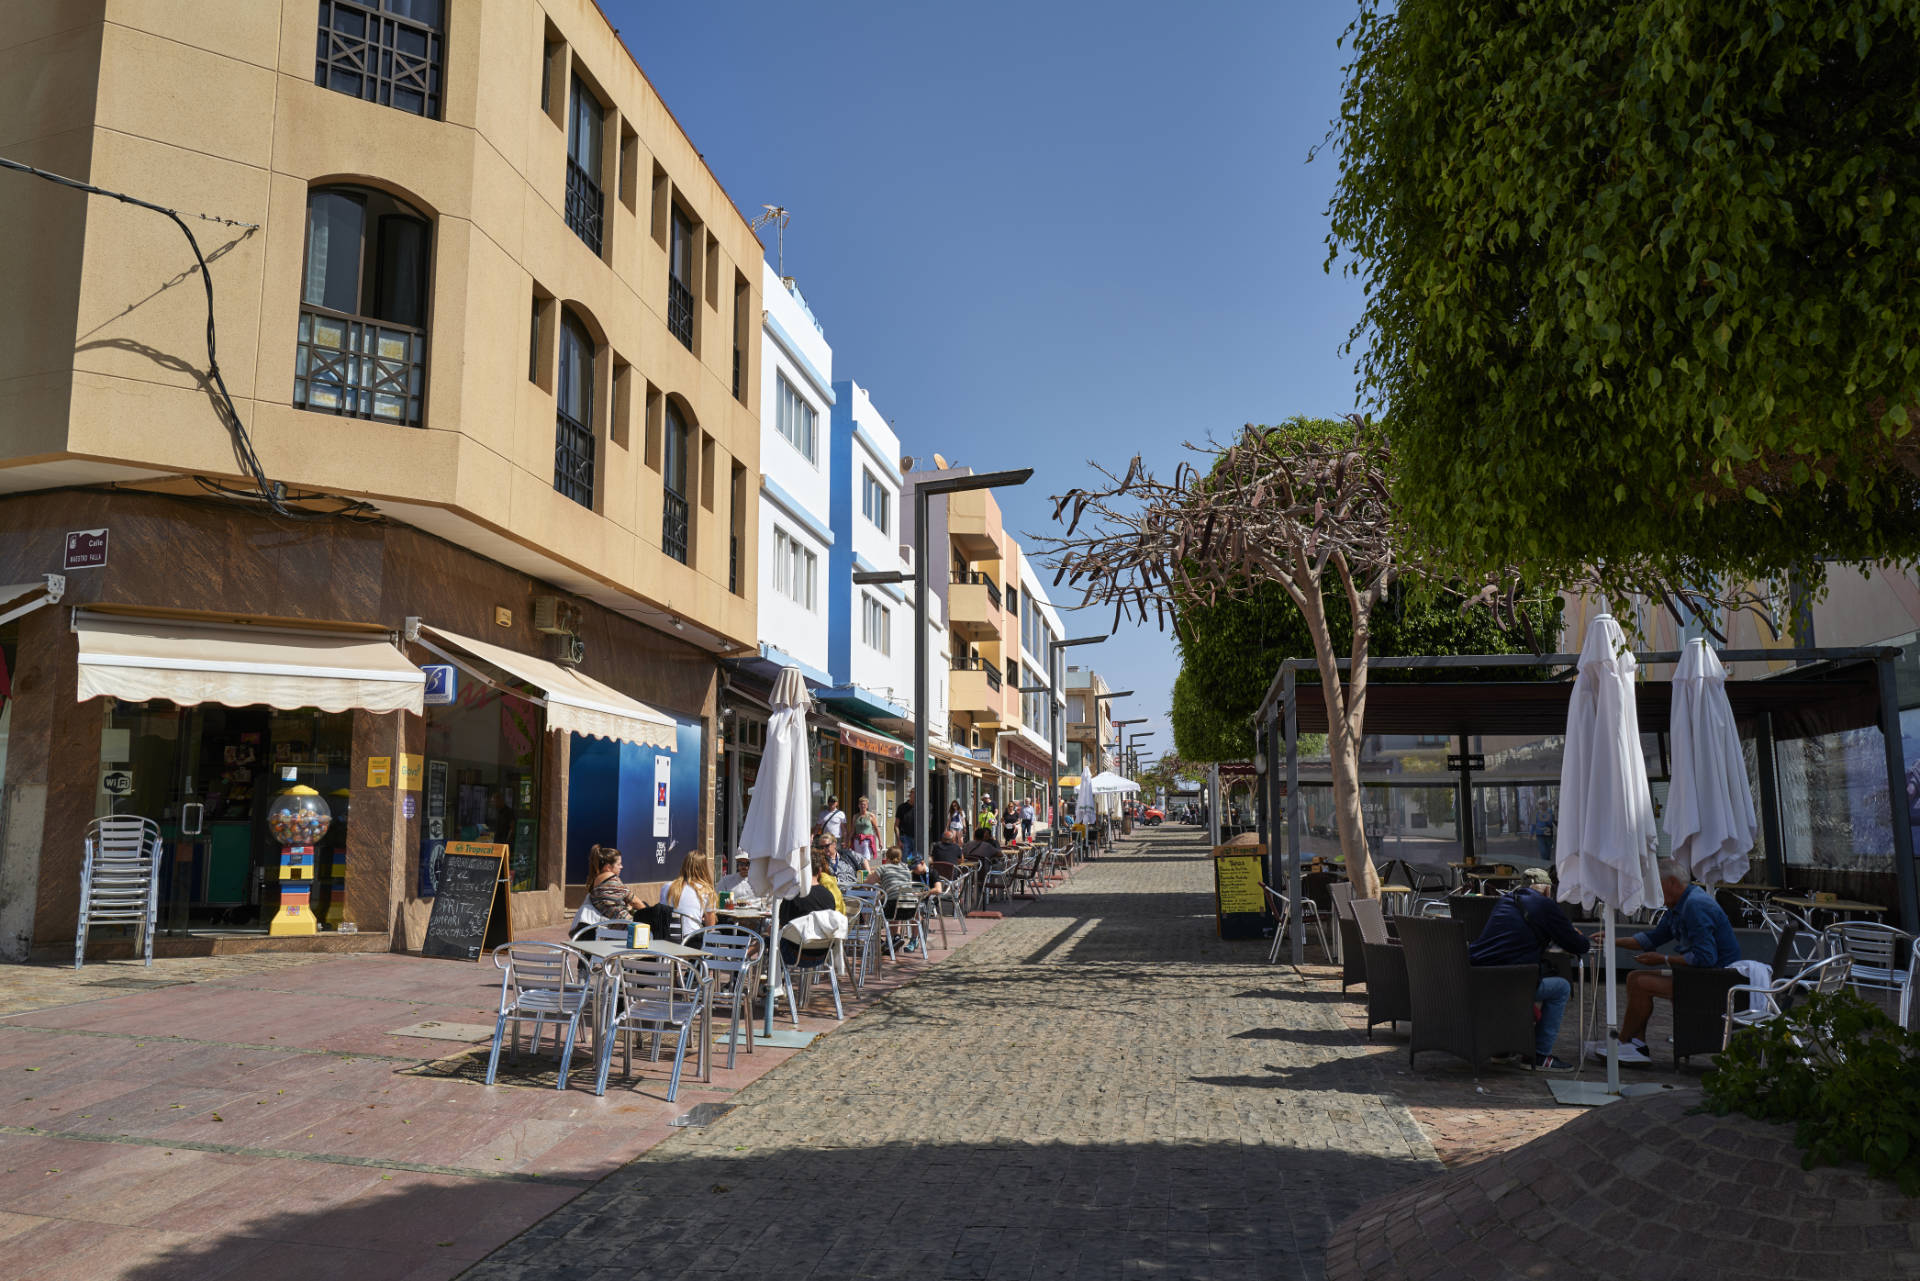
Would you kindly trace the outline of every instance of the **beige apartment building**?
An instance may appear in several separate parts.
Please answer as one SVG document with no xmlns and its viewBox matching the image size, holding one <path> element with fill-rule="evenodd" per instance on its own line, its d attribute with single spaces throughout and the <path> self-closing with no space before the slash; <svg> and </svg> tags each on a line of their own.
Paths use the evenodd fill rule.
<svg viewBox="0 0 1920 1281">
<path fill-rule="evenodd" d="M 0 737 L 0 957 L 73 945 L 85 829 L 108 812 L 152 818 L 165 839 L 161 947 L 417 947 L 447 840 L 506 845 L 519 924 L 562 920 L 591 843 L 623 846 L 628 882 L 661 880 L 710 842 L 718 658 L 754 648 L 761 245 L 592 0 L 70 0 L 18 8 L 0 39 L 0 155 L 181 212 L 207 257 L 219 375 L 209 359 L 208 295 L 182 231 L 165 214 L 0 170 L 0 275 L 14 295 L 0 322 L 0 585 Z M 297 783 L 326 796 L 336 818 L 316 857 L 318 934 L 268 942 L 280 850 L 262 821 L 274 796 Z"/>
</svg>

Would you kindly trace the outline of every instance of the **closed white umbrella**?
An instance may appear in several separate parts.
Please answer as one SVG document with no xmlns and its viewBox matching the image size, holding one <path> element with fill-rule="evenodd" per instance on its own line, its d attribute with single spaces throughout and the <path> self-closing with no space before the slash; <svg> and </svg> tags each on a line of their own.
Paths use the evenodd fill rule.
<svg viewBox="0 0 1920 1281">
<path fill-rule="evenodd" d="M 1671 779 L 1664 819 L 1674 861 L 1694 879 L 1710 885 L 1737 881 L 1747 873 L 1758 830 L 1758 822 L 1733 713 L 1725 689 L 1726 669 L 1704 640 L 1690 641 L 1672 684 L 1672 705 L 1670 719 Z"/>
<path fill-rule="evenodd" d="M 1560 899 L 1591 909 L 1597 902 L 1602 908 L 1607 1019 L 1608 1095 L 1619 1094 L 1614 912 L 1655 908 L 1661 900 L 1654 848 L 1657 834 L 1639 734 L 1635 690 L 1637 664 L 1615 619 L 1602 613 L 1589 624 L 1571 697 L 1562 770 L 1556 856 Z"/>
<path fill-rule="evenodd" d="M 755 895 L 775 901 L 807 893 L 814 886 L 811 870 L 811 796 L 806 720 L 809 698 L 802 674 L 794 667 L 781 670 L 773 689 L 762 757 L 739 840 L 739 851 L 749 856 L 749 885 Z M 768 947 L 768 983 L 765 1032 L 771 1037 L 774 999 L 780 967 L 777 930 Z"/>
</svg>

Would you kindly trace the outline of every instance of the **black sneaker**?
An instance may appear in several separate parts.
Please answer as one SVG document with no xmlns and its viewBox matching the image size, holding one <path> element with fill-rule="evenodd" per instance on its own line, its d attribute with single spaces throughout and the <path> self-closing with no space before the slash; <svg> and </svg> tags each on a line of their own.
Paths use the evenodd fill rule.
<svg viewBox="0 0 1920 1281">
<path fill-rule="evenodd" d="M 1535 1055 L 1532 1066 L 1534 1071 L 1561 1072 L 1574 1071 L 1575 1064 L 1550 1055 Z"/>
</svg>

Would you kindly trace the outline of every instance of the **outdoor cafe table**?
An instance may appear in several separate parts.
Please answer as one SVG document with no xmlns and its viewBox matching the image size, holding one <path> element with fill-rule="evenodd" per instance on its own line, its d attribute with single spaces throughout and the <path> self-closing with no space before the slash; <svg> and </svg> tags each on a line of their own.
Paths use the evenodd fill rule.
<svg viewBox="0 0 1920 1281">
<path fill-rule="evenodd" d="M 616 954 L 635 951 L 683 960 L 699 960 L 709 957 L 709 953 L 669 941 L 657 940 L 642 948 L 632 948 L 619 940 L 599 939 L 586 939 L 573 942 L 568 946 L 590 957 L 596 976 L 604 972 L 604 962 Z M 711 1009 L 712 977 L 709 973 L 703 980 L 707 989 L 703 994 L 700 1034 L 700 1078 L 703 1083 L 711 1083 L 710 1041 L 712 1034 Z"/>
<path fill-rule="evenodd" d="M 1801 909 L 1808 912 L 1819 911 L 1833 912 L 1840 920 L 1850 919 L 1853 914 L 1864 913 L 1876 916 L 1883 915 L 1888 909 L 1883 905 L 1840 899 L 1826 901 L 1801 897 L 1789 897 L 1776 895 L 1771 899 L 1774 903 Z"/>
<path fill-rule="evenodd" d="M 1395 884 L 1383 884 L 1379 887 L 1384 907 L 1388 895 L 1397 896 L 1400 901 L 1394 905 L 1395 911 L 1400 914 L 1404 914 L 1408 905 L 1407 898 L 1415 892 L 1412 886 L 1394 883 Z"/>
</svg>

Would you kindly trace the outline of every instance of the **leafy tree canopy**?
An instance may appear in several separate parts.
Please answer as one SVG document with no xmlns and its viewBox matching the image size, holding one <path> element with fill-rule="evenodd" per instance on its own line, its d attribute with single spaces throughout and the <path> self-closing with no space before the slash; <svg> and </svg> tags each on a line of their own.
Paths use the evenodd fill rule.
<svg viewBox="0 0 1920 1281">
<path fill-rule="evenodd" d="M 1363 396 L 1389 414 L 1401 515 L 1465 576 L 1512 564 L 1537 581 L 1562 582 L 1597 564 L 1610 590 L 1696 584 L 1713 575 L 1771 579 L 1823 556 L 1851 562 L 1920 553 L 1920 312 L 1911 305 L 1920 284 L 1920 7 L 1902 0 L 1627 0 L 1603 6 L 1560 0 L 1362 0 L 1336 142 L 1342 171 L 1330 210 L 1329 263 L 1344 252 L 1368 288 L 1368 311 L 1354 332 Z"/>
<path fill-rule="evenodd" d="M 1183 664 L 1174 684 L 1171 720 L 1176 751 L 1187 761 L 1245 760 L 1256 750 L 1250 722 L 1284 659 L 1312 657 L 1312 646 L 1304 618 L 1277 586 L 1265 585 L 1244 596 L 1184 606 L 1176 630 Z M 1373 613 L 1371 650 L 1374 657 L 1425 654 L 1513 653 L 1532 648 L 1486 609 L 1461 609 L 1458 603 L 1410 588 L 1396 588 Z M 1336 648 L 1351 645 L 1351 618 L 1343 593 L 1336 585 L 1322 593 Z M 1556 636 L 1558 603 L 1527 605 L 1535 636 Z M 1385 680 L 1415 679 L 1414 673 L 1392 673 Z"/>
</svg>

